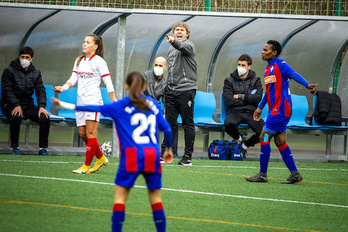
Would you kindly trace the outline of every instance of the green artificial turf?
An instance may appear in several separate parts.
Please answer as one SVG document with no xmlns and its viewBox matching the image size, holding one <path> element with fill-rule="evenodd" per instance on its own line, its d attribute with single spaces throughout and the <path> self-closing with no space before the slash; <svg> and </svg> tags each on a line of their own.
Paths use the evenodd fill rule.
<svg viewBox="0 0 348 232">
<path fill-rule="evenodd" d="M 259 172 L 259 162 L 251 161 L 242 162 L 230 161 L 194 160 L 192 167 L 176 166 L 177 158 L 174 164 L 163 166 L 163 182 L 162 197 L 167 219 L 167 231 L 300 231 L 348 231 L 348 163 L 297 163 L 298 168 L 304 178 L 304 182 L 293 185 L 279 184 L 288 177 L 289 173 L 282 162 L 273 162 L 269 163 L 269 183 L 248 183 L 244 178 Z M 0 231 L 111 231 L 110 223 L 114 192 L 114 179 L 118 164 L 118 158 L 110 158 L 110 163 L 94 174 L 73 174 L 72 170 L 80 167 L 84 161 L 84 157 L 66 156 L 54 156 L 48 157 L 0 155 Z M 155 231 L 151 210 L 144 181 L 140 176 L 131 192 L 126 205 L 126 220 L 122 231 Z"/>
</svg>

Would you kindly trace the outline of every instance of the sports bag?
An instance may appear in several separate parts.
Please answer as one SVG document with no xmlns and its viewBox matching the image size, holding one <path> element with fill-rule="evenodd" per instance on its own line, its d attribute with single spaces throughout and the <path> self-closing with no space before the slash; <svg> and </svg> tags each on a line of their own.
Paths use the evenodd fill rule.
<svg viewBox="0 0 348 232">
<path fill-rule="evenodd" d="M 240 150 L 240 148 L 237 142 L 233 141 L 223 140 L 213 140 L 213 141 L 210 145 L 208 151 L 208 155 L 209 159 L 216 160 L 235 160 L 237 161 L 244 160 L 241 155 Z"/>
</svg>

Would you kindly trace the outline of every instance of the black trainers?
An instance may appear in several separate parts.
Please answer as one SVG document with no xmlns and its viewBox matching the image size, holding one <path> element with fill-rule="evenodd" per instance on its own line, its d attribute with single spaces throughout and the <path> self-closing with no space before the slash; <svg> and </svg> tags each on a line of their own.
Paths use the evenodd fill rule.
<svg viewBox="0 0 348 232">
<path fill-rule="evenodd" d="M 192 166 L 192 163 L 191 158 L 185 155 L 184 155 L 182 159 L 178 162 L 178 165 L 188 166 Z"/>
<path fill-rule="evenodd" d="M 259 173 L 255 175 L 250 177 L 247 177 L 246 180 L 250 182 L 268 182 L 268 180 L 267 176 L 264 176 L 260 173 Z"/>
<path fill-rule="evenodd" d="M 163 164 L 165 163 L 163 158 L 161 154 L 160 159 L 160 163 Z"/>
<path fill-rule="evenodd" d="M 39 149 L 38 155 L 50 156 L 50 155 L 47 151 L 46 149 L 41 149 L 40 151 Z"/>
<path fill-rule="evenodd" d="M 301 173 L 295 173 L 297 174 L 292 174 L 288 177 L 286 181 L 280 183 L 285 184 L 293 184 L 297 183 L 302 182 L 303 179 L 301 175 L 299 174 Z"/>
</svg>

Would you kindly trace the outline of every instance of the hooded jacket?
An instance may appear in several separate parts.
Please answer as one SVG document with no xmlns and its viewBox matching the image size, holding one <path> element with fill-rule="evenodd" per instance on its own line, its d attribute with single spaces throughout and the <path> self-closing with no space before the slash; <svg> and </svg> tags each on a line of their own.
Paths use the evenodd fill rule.
<svg viewBox="0 0 348 232">
<path fill-rule="evenodd" d="M 46 101 L 47 101 L 45 89 L 41 76 L 41 72 L 31 63 L 27 71 L 21 66 L 19 58 L 18 58 L 10 62 L 12 63 L 5 69 L 2 75 L 1 82 L 1 95 L 2 93 L 1 105 L 3 108 L 6 104 L 13 108 L 19 106 L 23 107 L 34 104 L 32 96 L 35 89 L 35 94 L 37 98 L 38 107 L 46 107 Z"/>
<path fill-rule="evenodd" d="M 238 74 L 236 69 L 230 76 L 225 79 L 223 89 L 223 97 L 229 113 L 233 111 L 237 113 L 253 113 L 256 109 L 262 97 L 263 90 L 260 78 L 256 75 L 254 71 L 250 70 L 248 75 L 245 79 L 241 79 Z M 236 94 L 239 94 L 238 99 L 232 97 Z"/>
</svg>

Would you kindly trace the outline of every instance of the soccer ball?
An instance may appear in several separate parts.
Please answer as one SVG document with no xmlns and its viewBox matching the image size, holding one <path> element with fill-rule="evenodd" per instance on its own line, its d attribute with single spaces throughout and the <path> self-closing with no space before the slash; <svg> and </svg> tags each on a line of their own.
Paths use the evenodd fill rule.
<svg viewBox="0 0 348 232">
<path fill-rule="evenodd" d="M 107 142 L 106 142 L 102 144 L 100 150 L 101 148 L 102 153 L 106 156 L 111 156 L 112 152 L 112 143 L 113 142 L 109 141 Z"/>
</svg>

